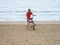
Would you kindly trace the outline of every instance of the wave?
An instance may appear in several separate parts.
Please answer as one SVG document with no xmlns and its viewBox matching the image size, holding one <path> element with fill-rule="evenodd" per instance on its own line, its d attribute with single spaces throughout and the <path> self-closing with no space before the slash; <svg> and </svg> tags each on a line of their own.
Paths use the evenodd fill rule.
<svg viewBox="0 0 60 45">
<path fill-rule="evenodd" d="M 33 11 L 31 12 L 38 13 L 60 13 L 60 11 Z M 0 13 L 24 13 L 28 11 L 26 11 L 0 11 Z"/>
</svg>

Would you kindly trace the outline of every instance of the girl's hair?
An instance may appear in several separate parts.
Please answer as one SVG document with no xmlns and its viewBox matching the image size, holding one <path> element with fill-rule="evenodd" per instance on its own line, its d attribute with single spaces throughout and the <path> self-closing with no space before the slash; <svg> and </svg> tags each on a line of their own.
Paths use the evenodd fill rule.
<svg viewBox="0 0 60 45">
<path fill-rule="evenodd" d="M 31 11 L 31 9 L 28 9 L 28 11 Z"/>
</svg>

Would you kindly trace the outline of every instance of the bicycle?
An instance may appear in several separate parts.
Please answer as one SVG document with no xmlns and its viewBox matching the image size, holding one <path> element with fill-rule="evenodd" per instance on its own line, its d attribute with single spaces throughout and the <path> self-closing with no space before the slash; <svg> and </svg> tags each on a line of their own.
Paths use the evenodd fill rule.
<svg viewBox="0 0 60 45">
<path fill-rule="evenodd" d="M 32 15 L 30 19 L 30 22 L 28 23 L 33 24 L 29 27 L 33 30 L 35 30 L 35 28 L 36 24 L 34 23 L 33 18 L 35 15 Z"/>
</svg>

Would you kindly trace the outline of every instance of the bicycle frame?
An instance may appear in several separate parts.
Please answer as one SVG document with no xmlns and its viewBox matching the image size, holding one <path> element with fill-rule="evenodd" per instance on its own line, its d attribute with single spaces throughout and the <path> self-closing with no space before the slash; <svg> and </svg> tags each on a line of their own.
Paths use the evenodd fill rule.
<svg viewBox="0 0 60 45">
<path fill-rule="evenodd" d="M 32 24 L 31 28 L 33 29 L 31 30 L 35 30 L 35 26 L 36 26 L 33 20 L 33 14 L 31 18 L 30 17 L 30 22 L 28 22 Z"/>
</svg>

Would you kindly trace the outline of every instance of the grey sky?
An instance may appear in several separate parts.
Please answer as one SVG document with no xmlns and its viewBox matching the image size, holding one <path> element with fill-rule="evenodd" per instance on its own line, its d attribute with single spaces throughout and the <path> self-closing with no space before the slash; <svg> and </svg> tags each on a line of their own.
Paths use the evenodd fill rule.
<svg viewBox="0 0 60 45">
<path fill-rule="evenodd" d="M 38 8 L 42 10 L 42 9 L 46 10 L 50 9 L 54 9 L 55 10 L 54 8 L 60 9 L 60 5 L 59 7 L 60 3 L 60 0 L 0 0 L 0 10 L 7 10 L 12 9 L 10 10 L 14 9 L 27 8 L 33 8 L 31 9 L 35 8 L 38 9 Z"/>
</svg>

